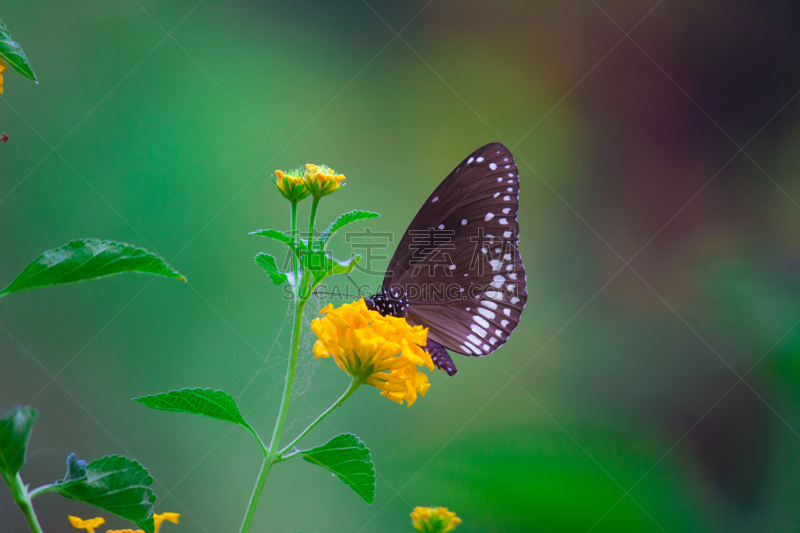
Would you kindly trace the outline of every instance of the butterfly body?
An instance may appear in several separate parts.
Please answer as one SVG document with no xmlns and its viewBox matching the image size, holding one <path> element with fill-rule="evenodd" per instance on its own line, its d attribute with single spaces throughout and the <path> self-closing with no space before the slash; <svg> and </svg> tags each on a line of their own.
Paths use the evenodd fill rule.
<svg viewBox="0 0 800 533">
<path fill-rule="evenodd" d="M 447 350 L 470 356 L 485 356 L 505 343 L 518 322 L 527 299 L 525 272 L 517 247 L 518 233 L 517 221 L 519 178 L 516 166 L 509 150 L 500 143 L 493 143 L 477 149 L 452 171 L 424 203 L 401 240 L 392 258 L 380 292 L 365 300 L 368 307 L 384 315 L 404 317 L 411 325 L 422 325 L 428 328 L 428 351 L 437 367 L 452 375 L 458 371 Z"/>
</svg>

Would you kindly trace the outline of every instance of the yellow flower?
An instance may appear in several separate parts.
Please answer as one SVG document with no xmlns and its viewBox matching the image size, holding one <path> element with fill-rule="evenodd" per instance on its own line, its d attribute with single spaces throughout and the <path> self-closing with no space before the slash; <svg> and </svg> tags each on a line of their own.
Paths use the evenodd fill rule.
<svg viewBox="0 0 800 533">
<path fill-rule="evenodd" d="M 68 516 L 69 519 L 72 526 L 77 529 L 86 529 L 90 533 L 94 533 L 94 529 L 105 523 L 105 520 L 101 517 L 97 517 L 93 519 L 83 520 L 77 517 L 73 516 Z"/>
<path fill-rule="evenodd" d="M 310 193 L 318 199 L 332 193 L 344 185 L 345 176 L 341 174 L 337 174 L 334 170 L 324 165 L 319 165 L 307 164 L 303 179 L 306 186 Z"/>
<path fill-rule="evenodd" d="M 88 520 L 83 520 L 77 517 L 69 516 L 69 519 L 73 527 L 77 529 L 86 529 L 90 533 L 94 533 L 94 529 L 105 523 L 104 519 L 100 517 Z M 164 513 L 162 514 L 154 514 L 155 533 L 158 533 L 161 525 L 165 520 L 177 524 L 179 519 L 180 513 Z M 124 530 L 107 530 L 107 533 L 145 533 L 140 529 L 134 530 L 126 529 Z"/>
<path fill-rule="evenodd" d="M 164 513 L 160 514 L 154 514 L 155 529 L 155 533 L 158 533 L 162 523 L 166 520 L 175 524 L 179 524 L 179 513 Z"/>
<path fill-rule="evenodd" d="M 314 343 L 313 351 L 316 358 L 332 356 L 337 365 L 352 377 L 381 390 L 382 395 L 400 404 L 404 401 L 411 407 L 419 394 L 424 396 L 430 385 L 426 375 L 416 368 L 423 365 L 433 371 L 433 363 L 428 353 L 421 348 L 427 344 L 427 329 L 421 326 L 410 326 L 404 318 L 383 316 L 376 311 L 368 310 L 363 298 L 335 309 L 331 303 L 319 312 L 326 316 L 312 320 L 311 328 L 319 339 Z"/>
<path fill-rule="evenodd" d="M 2 77 L 3 72 L 7 69 L 7 65 L 1 58 L 0 60 L 0 94 L 4 93 L 3 92 L 3 75 Z"/>
<path fill-rule="evenodd" d="M 413 527 L 420 533 L 448 533 L 453 531 L 462 521 L 455 514 L 444 507 L 435 508 L 425 507 L 416 507 L 411 514 Z"/>
<path fill-rule="evenodd" d="M 297 203 L 309 195 L 309 191 L 304 183 L 303 176 L 299 168 L 285 172 L 278 170 L 274 171 L 277 177 L 275 183 L 282 195 L 293 203 Z"/>
</svg>

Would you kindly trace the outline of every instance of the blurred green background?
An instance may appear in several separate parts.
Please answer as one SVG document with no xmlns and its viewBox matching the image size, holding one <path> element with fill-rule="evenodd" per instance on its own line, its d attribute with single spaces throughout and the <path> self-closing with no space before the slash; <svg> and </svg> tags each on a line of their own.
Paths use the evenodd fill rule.
<svg viewBox="0 0 800 533">
<path fill-rule="evenodd" d="M 260 228 L 288 229 L 287 205 L 270 184 L 271 171 L 311 162 L 327 164 L 348 176 L 348 186 L 321 205 L 321 224 L 350 208 L 376 210 L 384 216 L 365 225 L 376 231 L 402 232 L 431 190 L 466 154 L 489 141 L 504 141 L 516 156 L 521 178 L 521 251 L 527 269 L 529 300 L 519 328 L 504 347 L 486 359 L 457 358 L 458 376 L 435 372 L 429 394 L 409 410 L 362 389 L 307 440 L 321 444 L 337 432 L 356 432 L 370 446 L 378 473 L 377 501 L 370 507 L 334 478 L 304 462 L 291 462 L 272 471 L 256 520 L 256 531 L 403 532 L 413 505 L 447 505 L 465 520 L 458 532 L 800 531 L 800 220 L 800 151 L 800 6 L 797 2 L 463 1 L 276 2 L 164 1 L 4 1 L 0 15 L 31 60 L 39 86 L 8 70 L 0 106 L 0 129 L 11 137 L 0 149 L 0 286 L 9 283 L 38 253 L 79 237 L 115 238 L 157 251 L 190 280 L 188 284 L 133 275 L 12 295 L 0 301 L 0 408 L 28 402 L 41 410 L 23 479 L 35 486 L 62 477 L 68 452 L 88 460 L 112 452 L 140 459 L 156 479 L 157 511 L 182 512 L 181 523 L 163 531 L 237 531 L 260 463 L 251 437 L 222 423 L 146 409 L 129 398 L 186 386 L 222 388 L 237 397 L 253 426 L 268 434 L 276 414 L 287 349 L 286 301 L 251 259 L 259 251 L 279 252 L 272 242 L 246 234 Z M 336 398 L 347 382 L 330 360 L 313 365 L 304 351 L 303 386 L 293 405 L 291 433 Z M 46 531 L 68 531 L 67 515 L 97 516 L 95 509 L 48 494 L 35 502 Z M 24 531 L 24 523 L 5 486 L 0 486 L 0 531 Z M 360 273 L 359 283 L 379 283 L 381 278 Z M 340 238 L 334 247 L 344 256 L 349 250 Z"/>
</svg>

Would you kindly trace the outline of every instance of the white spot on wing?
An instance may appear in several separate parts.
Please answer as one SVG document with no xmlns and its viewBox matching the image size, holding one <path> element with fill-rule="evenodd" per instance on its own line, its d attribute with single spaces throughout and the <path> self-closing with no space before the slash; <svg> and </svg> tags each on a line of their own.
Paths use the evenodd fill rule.
<svg viewBox="0 0 800 533">
<path fill-rule="evenodd" d="M 503 312 L 506 316 L 510 316 L 511 314 L 511 310 L 509 308 L 505 308 L 503 311 Z"/>
<path fill-rule="evenodd" d="M 503 208 L 503 211 L 502 209 L 503 214 L 509 214 L 511 209 L 512 208 Z"/>
<path fill-rule="evenodd" d="M 478 157 L 476 160 L 476 162 L 480 163 L 484 161 L 484 158 L 482 157 Z"/>
<path fill-rule="evenodd" d="M 439 230 L 441 230 L 445 228 L 444 224 L 440 224 L 438 227 Z"/>
<path fill-rule="evenodd" d="M 483 338 L 487 335 L 487 331 L 484 329 L 474 324 L 471 325 L 471 330 L 475 333 L 479 335 Z M 479 342 L 475 344 L 480 344 L 480 340 Z"/>
<path fill-rule="evenodd" d="M 502 262 L 501 261 L 496 259 L 492 259 L 490 262 L 493 271 L 498 271 L 500 270 L 502 266 Z"/>
<path fill-rule="evenodd" d="M 478 338 L 471 334 L 467 336 L 467 340 L 473 344 L 477 346 L 478 346 L 482 343 Z M 474 326 L 472 327 L 478 327 L 476 326 L 472 325 Z"/>
<path fill-rule="evenodd" d="M 437 197 L 435 197 L 430 201 L 433 203 L 437 202 L 439 199 L 438 195 Z"/>
<path fill-rule="evenodd" d="M 496 310 L 498 306 L 495 302 L 492 302 L 487 300 L 483 300 L 482 302 L 481 300 L 481 305 L 485 306 L 491 309 Z"/>
<path fill-rule="evenodd" d="M 496 192 L 493 196 L 493 198 L 497 198 L 501 193 L 500 192 Z"/>
<path fill-rule="evenodd" d="M 506 218 L 501 218 L 500 220 L 499 218 L 499 223 L 505 225 L 509 224 Z"/>
<path fill-rule="evenodd" d="M 488 309 L 482 308 L 478 308 L 478 312 L 482 315 L 490 319 L 494 319 L 496 315 L 496 314 Z M 489 327 L 487 322 L 487 325 L 484 327 Z M 476 320 L 477 322 L 477 318 L 476 316 Z"/>
<path fill-rule="evenodd" d="M 503 296 L 502 292 L 496 291 L 485 291 L 485 296 L 494 300 L 502 301 L 503 300 Z"/>
<path fill-rule="evenodd" d="M 520 299 L 516 297 L 512 297 L 511 299 L 511 303 L 514 304 L 518 303 L 520 300 Z"/>
<path fill-rule="evenodd" d="M 493 162 L 489 164 L 489 168 L 493 171 L 497 169 L 497 165 Z"/>
<path fill-rule="evenodd" d="M 481 353 L 480 349 L 476 346 L 469 342 L 465 343 L 468 348 L 467 352 L 470 352 L 476 355 L 481 355 Z"/>
<path fill-rule="evenodd" d="M 506 238 L 510 238 L 512 236 L 512 232 L 510 231 L 506 231 L 503 233 L 503 237 Z"/>
<path fill-rule="evenodd" d="M 502 320 L 501 321 L 501 325 L 502 327 L 506 327 L 509 323 L 509 321 L 504 319 Z"/>
<path fill-rule="evenodd" d="M 466 219 L 462 219 L 461 224 L 462 226 L 467 224 L 468 222 L 468 220 Z"/>
<path fill-rule="evenodd" d="M 474 321 L 479 324 L 483 327 L 485 328 L 489 328 L 490 327 L 489 323 L 485 319 L 477 315 L 473 317 Z M 478 310 L 481 311 L 487 311 L 482 308 Z"/>
<path fill-rule="evenodd" d="M 504 196 L 503 200 L 506 201 L 510 201 L 510 196 L 506 195 L 507 196 Z"/>
<path fill-rule="evenodd" d="M 467 162 L 467 164 L 471 164 L 474 160 L 474 157 L 470 157 Z"/>
<path fill-rule="evenodd" d="M 494 214 L 490 212 L 488 213 L 487 213 L 485 217 L 485 221 L 488 221 L 494 218 Z"/>
</svg>

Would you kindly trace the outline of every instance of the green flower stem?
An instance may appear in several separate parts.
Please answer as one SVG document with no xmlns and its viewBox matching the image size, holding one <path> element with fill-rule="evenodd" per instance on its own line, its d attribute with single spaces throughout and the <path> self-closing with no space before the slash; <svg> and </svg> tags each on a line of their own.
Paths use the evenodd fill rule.
<svg viewBox="0 0 800 533">
<path fill-rule="evenodd" d="M 31 494 L 28 493 L 27 488 L 23 482 L 18 472 L 12 481 L 4 472 L 3 476 L 10 487 L 12 492 L 12 496 L 22 511 L 27 521 L 30 530 L 34 533 L 43 533 L 32 505 L 31 498 Z"/>
<path fill-rule="evenodd" d="M 293 455 L 288 456 L 284 458 L 283 455 L 285 453 L 295 445 L 312 429 L 337 408 L 363 384 L 363 378 L 354 378 L 346 391 L 338 400 L 322 413 L 289 444 L 277 454 L 282 457 L 282 460 L 292 457 Z"/>
<path fill-rule="evenodd" d="M 320 200 L 318 197 L 314 197 L 312 203 L 310 214 L 309 223 L 309 241 L 310 249 L 314 239 L 315 226 L 315 222 L 318 205 Z"/>
<path fill-rule="evenodd" d="M 276 455 L 266 455 L 263 463 L 256 483 L 253 490 L 248 508 L 240 530 L 243 533 L 248 531 L 254 517 L 257 505 L 264 487 L 267 477 L 272 466 L 277 460 Z"/>
<path fill-rule="evenodd" d="M 299 238 L 297 224 L 297 203 L 292 201 L 291 214 L 291 234 L 295 250 L 298 250 Z M 294 283 L 295 301 L 298 297 L 299 283 L 298 275 L 299 269 L 299 259 L 296 252 L 292 251 L 293 267 Z"/>
<path fill-rule="evenodd" d="M 302 324 L 302 316 L 306 301 L 295 299 L 295 320 L 293 332 L 290 356 L 278 420 L 277 421 L 273 433 L 272 439 L 269 447 L 268 454 L 275 454 L 278 448 L 280 438 L 287 415 L 292 394 L 299 348 L 300 333 Z"/>
<path fill-rule="evenodd" d="M 268 449 L 264 449 L 264 461 L 249 502 L 248 507 L 240 532 L 244 533 L 248 531 L 254 517 L 258 502 L 273 464 L 282 460 L 278 450 L 283 429 L 288 413 L 291 400 L 295 376 L 304 308 L 310 296 L 305 294 L 309 281 L 310 276 L 300 274 L 299 257 L 293 252 L 294 296 L 293 300 L 295 317 L 293 328 L 290 354 L 279 413 Z M 296 250 L 300 250 L 300 243 L 297 220 L 297 203 L 292 202 L 291 213 L 291 235 Z M 319 199 L 314 197 L 309 222 L 309 244 L 313 243 L 315 220 Z M 334 405 L 325 414 L 330 412 L 358 387 L 351 384 L 351 389 Z M 301 437 L 324 417 L 322 416 L 304 431 Z M 291 443 L 298 442 L 299 437 Z"/>
<path fill-rule="evenodd" d="M 295 292 L 293 301 L 295 318 L 293 329 L 290 355 L 284 387 L 284 391 L 278 416 L 267 455 L 274 454 L 278 448 L 281 434 L 287 416 L 292 393 L 294 379 L 298 354 L 303 312 L 306 300 L 301 297 L 302 292 L 307 276 L 303 275 L 303 280 L 299 279 L 299 271 L 298 258 L 293 254 L 294 277 L 295 283 Z M 296 246 L 298 245 L 297 216 L 297 204 L 292 202 L 291 223 L 292 235 Z"/>
</svg>

